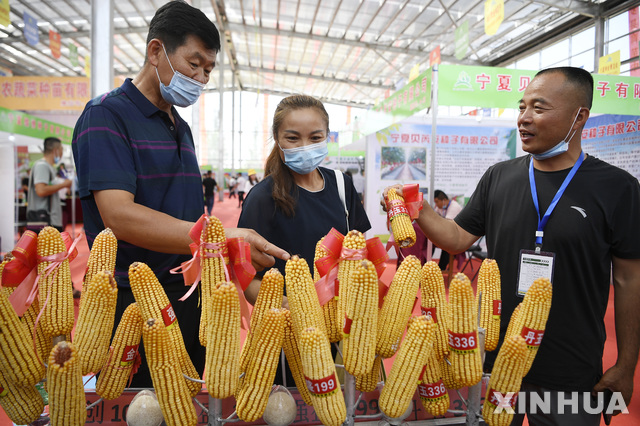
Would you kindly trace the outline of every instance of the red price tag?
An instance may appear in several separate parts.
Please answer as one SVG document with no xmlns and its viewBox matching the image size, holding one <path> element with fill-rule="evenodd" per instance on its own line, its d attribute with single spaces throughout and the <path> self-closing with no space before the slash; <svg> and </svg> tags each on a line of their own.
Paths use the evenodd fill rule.
<svg viewBox="0 0 640 426">
<path fill-rule="evenodd" d="M 175 323 L 177 318 L 176 317 L 175 313 L 171 304 L 168 305 L 168 306 L 161 310 L 161 312 L 165 326 L 170 329 Z"/>
<path fill-rule="evenodd" d="M 502 301 L 500 300 L 493 300 L 493 316 L 499 318 L 501 315 L 502 305 Z"/>
<path fill-rule="evenodd" d="M 345 335 L 349 335 L 350 333 L 350 331 L 353 320 L 347 317 L 346 313 L 345 316 L 343 326 L 343 334 Z"/>
<path fill-rule="evenodd" d="M 125 347 L 123 353 L 122 357 L 120 361 L 120 366 L 128 366 L 133 365 L 133 364 L 135 360 L 139 345 L 130 345 Z"/>
<path fill-rule="evenodd" d="M 540 346 L 544 334 L 544 330 L 536 330 L 525 327 L 523 327 L 521 335 L 524 338 L 527 345 L 532 348 Z"/>
<path fill-rule="evenodd" d="M 507 394 L 503 394 L 499 392 L 494 389 L 490 389 L 487 395 L 488 397 L 487 401 L 496 407 L 500 406 L 504 408 L 508 407 L 515 408 L 518 396 L 517 392 L 512 395 Z"/>
<path fill-rule="evenodd" d="M 429 308 L 421 307 L 421 311 L 422 315 L 426 315 L 427 317 L 432 319 L 434 323 L 437 323 L 437 313 L 436 315 L 437 309 L 438 308 L 434 307 Z"/>
<path fill-rule="evenodd" d="M 390 223 L 396 216 L 401 215 L 405 215 L 409 216 L 408 211 L 404 203 L 400 200 L 390 200 L 387 204 L 387 216 Z"/>
<path fill-rule="evenodd" d="M 429 384 L 419 384 L 418 389 L 420 397 L 430 399 L 438 399 L 446 395 L 447 392 L 442 380 L 435 383 Z"/>
<path fill-rule="evenodd" d="M 451 350 L 461 353 L 475 352 L 478 346 L 477 337 L 477 330 L 469 333 L 454 333 L 449 330 L 448 335 L 449 346 Z"/>
<path fill-rule="evenodd" d="M 315 380 L 305 376 L 306 384 L 309 391 L 313 394 L 317 396 L 324 396 L 336 391 L 338 387 L 337 383 L 338 383 L 334 373 L 330 376 L 320 379 Z"/>
</svg>

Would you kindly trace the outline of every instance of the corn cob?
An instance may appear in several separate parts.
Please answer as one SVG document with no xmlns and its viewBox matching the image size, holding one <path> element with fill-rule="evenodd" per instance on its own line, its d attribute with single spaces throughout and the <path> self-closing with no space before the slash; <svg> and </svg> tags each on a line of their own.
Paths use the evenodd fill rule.
<svg viewBox="0 0 640 426">
<path fill-rule="evenodd" d="M 314 409 L 321 422 L 325 425 L 340 425 L 346 420 L 346 407 L 331 354 L 330 342 L 323 331 L 313 327 L 309 327 L 302 332 L 300 338 L 300 350 L 303 368 L 306 377 L 307 385 L 311 393 Z"/>
<path fill-rule="evenodd" d="M 416 241 L 416 234 L 412 224 L 412 221 L 406 209 L 403 196 L 398 195 L 395 188 L 390 188 L 387 194 L 387 203 L 388 215 L 392 232 L 395 240 L 400 247 L 410 247 L 414 245 Z"/>
<path fill-rule="evenodd" d="M 450 403 L 449 397 L 444 384 L 441 367 L 435 349 L 429 351 L 429 355 L 422 374 L 420 383 L 418 386 L 418 392 L 423 405 L 427 412 L 436 417 L 445 415 L 449 407 Z"/>
<path fill-rule="evenodd" d="M 450 350 L 449 359 L 452 365 L 456 384 L 464 386 L 472 386 L 480 381 L 482 374 L 482 368 L 481 355 L 478 347 L 477 318 L 477 309 L 473 292 L 469 279 L 462 273 L 457 273 L 450 284 L 449 293 L 449 344 Z"/>
<path fill-rule="evenodd" d="M 355 270 L 349 288 L 348 301 L 345 319 L 343 348 L 345 369 L 351 374 L 357 376 L 366 374 L 372 370 L 375 357 L 377 324 L 378 318 L 378 277 L 373 263 L 367 260 L 362 260 Z"/>
<path fill-rule="evenodd" d="M 284 333 L 285 309 L 272 309 L 266 313 L 258 331 L 258 340 L 261 344 L 256 346 L 254 354 L 250 358 L 243 385 L 238 394 L 236 409 L 239 418 L 246 422 L 254 421 L 261 417 L 266 407 L 275 376 L 283 341 Z"/>
<path fill-rule="evenodd" d="M 89 288 L 85 294 L 85 299 L 80 307 L 74 338 L 83 375 L 100 371 L 105 363 L 109 354 L 109 344 L 113 330 L 118 288 L 111 272 L 103 271 L 94 274 Z"/>
<path fill-rule="evenodd" d="M 151 318 L 144 322 L 142 329 L 143 340 L 151 377 L 165 421 L 168 426 L 179 425 L 197 425 L 197 417 L 195 409 L 189 395 L 189 391 L 183 378 L 177 355 L 170 337 L 169 333 L 162 320 Z"/>
<path fill-rule="evenodd" d="M 528 350 L 528 354 L 526 362 L 525 375 L 527 374 L 534 360 L 543 337 L 552 301 L 552 284 L 547 278 L 538 278 L 531 286 L 527 292 L 522 302 L 522 306 L 517 317 L 517 322 L 512 331 L 524 337 Z"/>
<path fill-rule="evenodd" d="M 432 320 L 423 315 L 412 317 L 409 323 L 406 337 L 401 345 L 390 372 L 386 383 L 381 392 L 379 400 L 380 408 L 388 417 L 398 418 L 408 409 L 419 382 L 422 370 L 427 361 L 429 354 L 432 350 L 433 338 L 435 326 Z"/>
<path fill-rule="evenodd" d="M 486 330 L 485 339 L 485 351 L 493 351 L 497 347 L 500 335 L 500 322 L 502 301 L 501 300 L 501 284 L 500 273 L 497 262 L 492 259 L 485 259 L 482 263 L 478 275 L 476 299 L 476 306 L 479 306 L 480 300 L 478 299 L 482 296 L 481 307 L 480 326 Z"/>
<path fill-rule="evenodd" d="M 49 395 L 49 413 L 52 426 L 80 426 L 85 424 L 87 413 L 85 406 L 85 396 L 80 365 L 78 360 L 76 348 L 74 344 L 66 341 L 62 341 L 54 346 L 48 359 L 47 378 L 47 388 Z"/>
<path fill-rule="evenodd" d="M 200 288 L 203 307 L 210 306 L 210 300 L 215 287 L 221 282 L 226 281 L 225 270 L 225 262 L 227 259 L 219 255 L 213 255 L 213 253 L 220 253 L 221 249 L 210 249 L 205 247 L 203 250 L 203 256 L 201 262 L 202 267 Z M 214 216 L 210 216 L 208 223 L 202 230 L 201 240 L 205 243 L 226 243 L 226 238 L 224 229 L 219 219 Z M 199 332 L 200 341 L 202 346 L 206 346 L 207 340 L 207 330 L 210 313 L 207 309 L 202 309 Z"/>
<path fill-rule="evenodd" d="M 511 315 L 510 319 L 505 336 L 505 338 L 510 336 L 514 334 L 518 334 L 515 329 L 516 329 L 518 320 L 518 316 L 520 312 L 522 306 L 522 302 L 520 302 L 513 311 Z"/>
<path fill-rule="evenodd" d="M 323 320 L 324 318 L 325 326 L 330 342 L 339 342 L 342 338 L 342 330 L 337 315 L 338 298 L 334 297 L 322 306 Z M 316 245 L 314 261 L 314 283 L 318 282 L 321 277 L 315 263 L 318 259 L 325 257 L 328 253 L 321 247 L 324 237 L 318 241 Z"/>
<path fill-rule="evenodd" d="M 490 380 L 488 385 L 482 412 L 483 417 L 489 426 L 505 426 L 510 425 L 514 415 L 512 410 L 506 407 L 515 408 L 517 397 L 517 393 L 519 392 L 526 365 L 525 362 L 528 350 L 524 338 L 518 335 L 512 335 L 504 340 L 497 357 L 492 371 Z M 495 409 L 500 406 L 500 410 Z M 512 397 L 509 393 L 513 393 Z"/>
<path fill-rule="evenodd" d="M 3 354 L 0 358 L 0 369 L 8 380 L 20 385 L 29 386 L 33 386 L 41 380 L 45 375 L 45 369 L 43 363 L 38 359 L 33 347 L 32 340 L 26 325 L 22 323 L 11 305 L 5 292 L 0 292 L 0 350 Z"/>
<path fill-rule="evenodd" d="M 9 261 L 13 259 L 13 256 L 9 253 L 5 255 L 3 259 L 0 263 L 0 289 L 1 291 L 6 293 L 7 297 L 8 296 L 15 290 L 15 287 L 2 287 L 2 277 L 5 266 Z"/>
<path fill-rule="evenodd" d="M 0 372 L 0 404 L 11 421 L 17 424 L 30 424 L 36 420 L 43 411 L 44 403 L 42 398 L 35 386 L 26 386 L 14 383 L 8 379 Z"/>
<path fill-rule="evenodd" d="M 106 400 L 118 398 L 122 393 L 125 388 L 135 361 L 142 334 L 143 319 L 139 309 L 136 303 L 132 303 L 125 310 L 120 320 L 112 341 L 108 362 L 102 369 L 101 373 L 98 377 L 96 388 L 96 393 Z"/>
<path fill-rule="evenodd" d="M 311 396 L 308 389 L 307 390 L 299 349 L 298 342 L 293 331 L 291 316 L 289 310 L 285 310 L 285 323 L 283 345 L 284 352 L 294 379 L 296 387 L 299 393 L 307 405 L 311 406 L 312 404 Z"/>
<path fill-rule="evenodd" d="M 343 325 L 348 302 L 349 289 L 354 270 L 362 260 L 353 260 L 346 258 L 340 261 L 338 272 L 338 283 L 339 285 L 337 307 L 337 324 Z M 343 241 L 343 250 L 363 250 L 366 246 L 366 241 L 363 234 L 359 231 L 352 229 L 345 237 Z M 341 335 L 340 340 L 345 336 Z"/>
<path fill-rule="evenodd" d="M 223 399 L 233 395 L 236 390 L 240 367 L 240 303 L 237 289 L 233 283 L 221 282 L 213 291 L 210 298 L 210 305 L 206 309 L 210 311 L 207 340 L 216 343 L 208 346 L 206 352 L 206 372 L 205 379 L 208 392 L 214 398 Z"/>
<path fill-rule="evenodd" d="M 38 274 L 40 275 L 39 288 L 40 305 L 44 307 L 44 312 L 41 319 L 45 333 L 51 336 L 65 335 L 73 330 L 74 322 L 73 290 L 68 259 L 65 259 L 46 276 L 44 275 L 47 267 L 54 262 L 44 261 L 38 263 Z M 66 253 L 66 246 L 60 234 L 55 228 L 47 226 L 40 231 L 37 244 L 38 257 L 55 255 L 61 253 Z"/>
<path fill-rule="evenodd" d="M 443 383 L 446 389 L 459 389 L 465 386 L 457 381 L 456 381 L 453 367 L 450 363 L 448 356 L 439 361 L 439 365 L 442 372 Z"/>
<path fill-rule="evenodd" d="M 429 261 L 422 267 L 421 280 L 421 309 L 422 313 L 433 319 L 436 325 L 436 329 L 434 335 L 434 350 L 439 361 L 449 353 L 447 330 L 448 332 L 448 322 L 446 292 L 443 275 L 437 263 Z"/>
<path fill-rule="evenodd" d="M 87 270 L 84 277 L 81 295 L 81 306 L 85 296 L 86 292 L 92 283 L 93 277 L 97 272 L 108 271 L 114 274 L 115 270 L 117 247 L 117 240 L 114 234 L 110 228 L 106 228 L 98 234 L 95 239 L 92 246 L 87 263 Z"/>
<path fill-rule="evenodd" d="M 21 321 L 26 327 L 28 331 L 29 339 L 35 339 L 35 349 L 39 360 L 44 364 L 48 357 L 53 347 L 53 343 L 52 338 L 45 333 L 43 329 L 42 322 L 40 321 L 36 323 L 37 318 L 40 311 L 40 305 L 38 299 L 36 297 L 30 307 L 26 310 L 21 319 Z M 34 333 L 35 326 L 36 328 Z"/>
<path fill-rule="evenodd" d="M 380 356 L 376 356 L 374 360 L 372 370 L 361 376 L 356 376 L 356 389 L 362 392 L 373 392 L 376 388 L 380 380 L 380 371 L 382 362 L 382 358 Z"/>
<path fill-rule="evenodd" d="M 315 327 L 326 333 L 326 330 L 318 297 L 306 260 L 295 255 L 286 262 L 285 271 L 285 280 L 294 333 L 298 339 L 301 331 L 309 327 Z"/>
<path fill-rule="evenodd" d="M 169 332 L 174 350 L 177 355 L 177 360 L 183 374 L 191 378 L 199 378 L 199 375 L 194 366 L 186 350 L 178 322 L 173 309 L 165 292 L 157 278 L 153 272 L 146 264 L 139 262 L 133 262 L 129 268 L 129 274 L 130 286 L 143 318 L 145 321 L 152 318 L 162 319 Z M 185 379 L 192 398 L 201 390 L 201 384 L 192 380 Z"/>
<path fill-rule="evenodd" d="M 421 265 L 419 260 L 411 254 L 403 260 L 394 277 L 384 300 L 378 319 L 376 353 L 385 358 L 391 357 L 396 351 L 411 315 L 419 287 L 421 275 Z"/>
</svg>

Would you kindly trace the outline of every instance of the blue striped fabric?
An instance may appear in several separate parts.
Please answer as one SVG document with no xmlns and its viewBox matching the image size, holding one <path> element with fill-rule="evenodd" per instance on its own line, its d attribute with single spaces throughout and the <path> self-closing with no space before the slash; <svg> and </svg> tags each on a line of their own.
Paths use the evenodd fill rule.
<svg viewBox="0 0 640 426">
<path fill-rule="evenodd" d="M 176 124 L 175 128 L 168 115 L 155 106 L 127 79 L 122 86 L 89 102 L 75 126 L 72 144 L 73 153 L 78 175 L 78 189 L 82 204 L 85 230 L 90 245 L 104 227 L 91 191 L 110 189 L 125 190 L 135 195 L 135 202 L 153 209 L 187 221 L 196 221 L 204 210 L 202 182 L 191 131 L 173 108 Z M 190 257 L 167 254 L 146 250 L 120 240 L 115 270 L 119 286 L 128 286 L 127 272 L 130 264 L 136 261 L 147 263 L 165 286 L 183 285 L 182 276 L 169 274 L 169 270 Z"/>
</svg>

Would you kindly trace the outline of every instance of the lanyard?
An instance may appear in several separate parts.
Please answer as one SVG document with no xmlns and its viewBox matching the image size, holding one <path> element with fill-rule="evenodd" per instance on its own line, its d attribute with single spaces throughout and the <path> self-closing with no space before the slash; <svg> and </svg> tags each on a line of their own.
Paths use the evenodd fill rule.
<svg viewBox="0 0 640 426">
<path fill-rule="evenodd" d="M 540 212 L 537 194 L 537 190 L 534 175 L 533 159 L 530 160 L 529 175 L 530 186 L 534 205 L 536 209 L 538 221 L 538 224 L 535 241 L 536 247 L 535 249 L 536 253 L 540 253 L 542 244 L 543 232 L 551 214 L 565 191 L 568 185 L 583 162 L 585 157 L 584 153 L 582 151 L 578 159 L 564 180 L 547 209 L 541 220 L 540 217 Z"/>
</svg>

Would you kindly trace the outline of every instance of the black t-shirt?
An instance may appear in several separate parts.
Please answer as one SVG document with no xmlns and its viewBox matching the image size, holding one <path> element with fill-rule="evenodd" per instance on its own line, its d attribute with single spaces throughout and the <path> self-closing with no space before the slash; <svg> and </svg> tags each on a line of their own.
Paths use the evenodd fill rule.
<svg viewBox="0 0 640 426">
<path fill-rule="evenodd" d="M 294 255 L 296 254 L 306 259 L 312 274 L 316 243 L 334 227 L 344 235 L 348 231 L 343 204 L 339 196 L 334 170 L 318 167 L 325 181 L 324 189 L 314 193 L 297 186 L 298 194 L 294 217 L 289 217 L 276 207 L 272 195 L 273 179 L 268 176 L 252 188 L 244 202 L 237 227 L 253 229 L 270 242 Z M 351 178 L 343 174 L 345 185 L 345 199 L 349 214 L 349 230 L 356 229 L 362 232 L 369 230 L 371 226 L 358 195 L 353 185 Z M 285 261 L 276 259 L 275 267 L 284 274 Z"/>
<path fill-rule="evenodd" d="M 217 183 L 214 178 L 209 177 L 203 178 L 204 194 L 206 196 L 213 196 L 214 194 L 214 189 L 217 185 Z"/>
<path fill-rule="evenodd" d="M 640 258 L 640 188 L 637 180 L 629 173 L 588 155 L 551 215 L 544 231 L 542 250 L 555 253 L 552 305 L 544 337 L 532 367 L 525 380 L 533 384 L 560 390 L 589 391 L 602 375 L 602 356 L 605 338 L 604 316 L 608 302 L 612 256 L 627 259 Z M 494 165 L 484 174 L 468 204 L 454 220 L 464 229 L 474 235 L 486 235 L 489 257 L 496 260 L 501 271 L 503 307 L 501 325 L 502 340 L 513 309 L 523 299 L 517 295 L 517 278 L 520 249 L 534 249 L 537 214 L 533 203 L 528 175 L 530 155 Z M 541 214 L 543 215 L 570 169 L 554 172 L 534 171 Z M 492 365 L 498 350 L 487 354 L 487 365 Z"/>
</svg>

